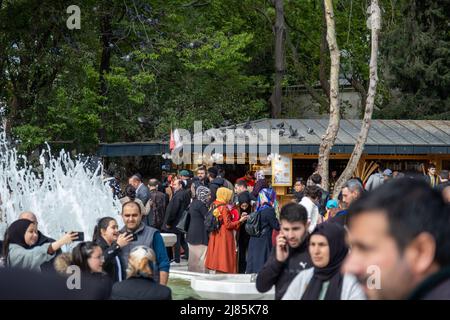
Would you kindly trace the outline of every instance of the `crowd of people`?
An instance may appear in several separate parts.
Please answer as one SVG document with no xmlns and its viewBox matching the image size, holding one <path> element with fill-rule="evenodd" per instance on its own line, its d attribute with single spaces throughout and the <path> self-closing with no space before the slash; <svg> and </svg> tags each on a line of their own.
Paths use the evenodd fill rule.
<svg viewBox="0 0 450 320">
<path fill-rule="evenodd" d="M 101 289 L 97 297 L 101 299 L 172 299 L 172 293 L 167 285 L 171 268 L 186 260 L 189 271 L 204 273 L 240 273 L 257 274 L 255 286 L 259 292 L 267 292 L 274 286 L 276 300 L 339 300 L 429 298 L 450 299 L 450 197 L 449 172 L 444 170 L 437 176 L 435 166 L 430 166 L 425 177 L 410 177 L 381 168 L 364 183 L 358 178 L 348 179 L 337 197 L 333 199 L 334 177 L 332 172 L 330 193 L 322 189 L 322 177 L 315 171 L 307 180 L 297 179 L 293 185 L 292 201 L 280 206 L 275 192 L 262 172 L 248 172 L 233 183 L 225 178 L 225 170 L 221 166 L 205 167 L 197 168 L 195 177 L 189 170 L 182 170 L 175 174 L 164 175 L 161 180 L 149 179 L 147 186 L 139 173 L 131 176 L 123 192 L 118 181 L 110 177 L 104 180 L 122 204 L 121 217 L 124 227 L 119 229 L 118 221 L 108 215 L 98 220 L 91 241 L 80 241 L 77 233 L 67 233 L 56 241 L 39 232 L 36 216 L 31 212 L 24 212 L 7 228 L 2 246 L 2 259 L 4 267 L 56 273 L 61 277 L 69 278 L 71 267 L 78 267 L 84 280 Z M 173 247 L 166 247 L 161 233 L 174 233 L 177 241 Z M 62 252 L 63 245 L 78 242 L 71 252 Z M 377 269 L 381 277 L 373 282 Z M 371 268 L 375 268 L 375 275 L 370 273 Z"/>
</svg>

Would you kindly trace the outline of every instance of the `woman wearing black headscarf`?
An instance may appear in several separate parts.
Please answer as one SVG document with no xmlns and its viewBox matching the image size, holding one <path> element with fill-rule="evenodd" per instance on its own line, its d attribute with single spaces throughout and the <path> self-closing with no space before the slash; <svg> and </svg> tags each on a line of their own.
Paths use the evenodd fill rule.
<svg viewBox="0 0 450 320">
<path fill-rule="evenodd" d="M 38 239 L 38 233 L 36 224 L 27 219 L 19 219 L 12 223 L 7 230 L 3 246 L 3 253 L 6 266 L 40 271 L 41 264 L 50 260 L 54 257 L 54 253 L 61 248 L 65 244 L 69 244 L 78 237 L 77 233 L 69 233 L 65 235 L 60 239 L 52 243 L 47 243 L 40 246 L 33 247 Z"/>
<path fill-rule="evenodd" d="M 347 274 L 343 275 L 341 272 L 342 265 L 348 253 L 348 247 L 345 242 L 345 230 L 342 226 L 335 223 L 328 222 L 320 224 L 310 236 L 309 245 L 309 251 L 314 267 L 300 272 L 292 282 L 282 299 L 287 300 L 364 300 L 365 296 L 362 289 L 354 276 Z"/>
<path fill-rule="evenodd" d="M 238 233 L 238 273 L 245 273 L 246 267 L 246 259 L 248 246 L 250 237 L 246 231 L 244 227 L 240 227 Z M 237 204 L 238 208 L 237 207 L 241 217 L 243 213 L 250 214 L 252 211 L 251 200 L 251 196 L 249 192 L 243 192 L 238 195 L 238 200 Z"/>
</svg>

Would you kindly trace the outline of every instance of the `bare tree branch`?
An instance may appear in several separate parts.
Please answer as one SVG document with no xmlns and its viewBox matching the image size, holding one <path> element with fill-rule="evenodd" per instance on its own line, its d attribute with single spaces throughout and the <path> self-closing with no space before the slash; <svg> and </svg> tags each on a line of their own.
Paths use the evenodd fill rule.
<svg viewBox="0 0 450 320">
<path fill-rule="evenodd" d="M 370 74 L 369 88 L 365 106 L 365 111 L 359 135 L 355 144 L 354 149 L 347 165 L 335 185 L 334 194 L 334 198 L 338 195 L 344 184 L 353 174 L 357 166 L 363 151 L 367 139 L 372 117 L 378 79 L 377 72 L 377 64 L 378 48 L 379 44 L 378 39 L 381 26 L 381 15 L 378 0 L 371 0 L 371 7 L 370 5 L 371 13 L 370 17 L 371 33 L 371 50 L 370 67 L 369 76 Z"/>
<path fill-rule="evenodd" d="M 269 24 L 271 28 L 273 34 L 275 34 L 275 32 L 272 20 L 270 18 L 264 11 L 256 7 L 254 7 L 254 9 L 265 17 Z"/>
<path fill-rule="evenodd" d="M 322 13 L 322 21 L 321 36 L 320 51 L 319 74 L 319 79 L 322 89 L 328 98 L 330 100 L 330 86 L 328 81 L 328 77 L 326 69 L 327 67 L 327 55 L 326 53 L 328 49 L 327 38 L 326 40 L 327 32 L 327 27 L 326 20 L 324 3 L 321 1 Z"/>
<path fill-rule="evenodd" d="M 331 149 L 335 142 L 339 128 L 340 120 L 339 82 L 339 76 L 340 54 L 336 38 L 335 24 L 332 0 L 325 0 L 325 7 L 327 31 L 327 40 L 330 53 L 331 62 L 330 69 L 330 114 L 328 127 L 320 145 L 319 150 L 319 161 L 318 165 L 319 173 L 322 178 L 322 187 L 326 190 L 328 190 L 329 171 L 329 160 Z"/>
</svg>

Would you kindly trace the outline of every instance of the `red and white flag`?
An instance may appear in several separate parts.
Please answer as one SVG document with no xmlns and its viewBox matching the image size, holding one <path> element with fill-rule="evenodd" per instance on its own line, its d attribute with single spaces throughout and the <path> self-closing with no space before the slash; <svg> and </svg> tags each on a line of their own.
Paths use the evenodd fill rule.
<svg viewBox="0 0 450 320">
<path fill-rule="evenodd" d="M 170 137 L 169 148 L 171 152 L 175 147 L 175 144 L 173 130 L 172 129 L 170 133 Z"/>
<path fill-rule="evenodd" d="M 176 148 L 182 147 L 183 143 L 182 145 L 181 137 L 177 128 L 173 131 L 171 130 L 170 140 L 169 147 L 171 151 Z"/>
</svg>

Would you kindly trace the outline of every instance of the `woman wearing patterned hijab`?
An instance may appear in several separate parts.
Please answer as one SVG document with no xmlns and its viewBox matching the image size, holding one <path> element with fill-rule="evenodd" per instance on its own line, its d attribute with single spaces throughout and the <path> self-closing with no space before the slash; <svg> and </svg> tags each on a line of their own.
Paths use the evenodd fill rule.
<svg viewBox="0 0 450 320">
<path fill-rule="evenodd" d="M 261 234 L 259 237 L 251 236 L 249 241 L 246 273 L 258 273 L 264 265 L 270 255 L 272 248 L 272 234 L 273 230 L 279 230 L 280 228 L 276 215 L 276 210 L 277 204 L 275 191 L 271 188 L 263 188 L 259 193 L 256 205 L 256 210 L 261 216 Z"/>
<path fill-rule="evenodd" d="M 205 260 L 208 243 L 208 235 L 204 225 L 204 219 L 208 212 L 208 204 L 212 195 L 208 187 L 200 186 L 196 190 L 196 197 L 192 202 L 189 209 L 190 217 L 190 223 L 186 238 L 189 248 L 188 271 L 199 272 L 205 272 L 204 262 Z"/>
<path fill-rule="evenodd" d="M 256 182 L 254 187 L 251 193 L 255 198 L 257 198 L 261 190 L 265 188 L 269 188 L 269 186 L 265 178 L 263 171 L 262 172 L 261 170 L 256 172 Z"/>
</svg>

